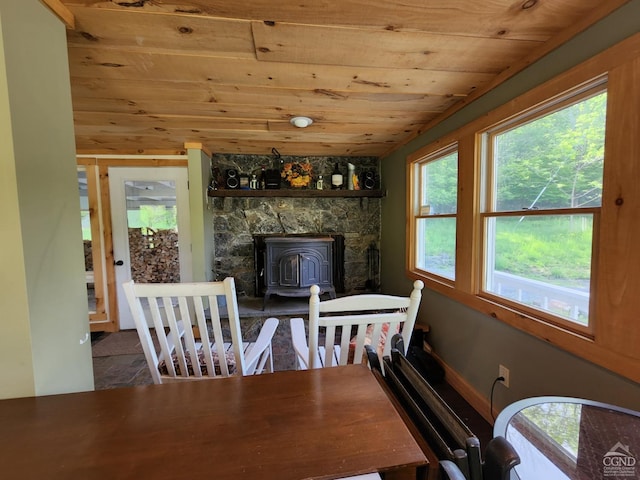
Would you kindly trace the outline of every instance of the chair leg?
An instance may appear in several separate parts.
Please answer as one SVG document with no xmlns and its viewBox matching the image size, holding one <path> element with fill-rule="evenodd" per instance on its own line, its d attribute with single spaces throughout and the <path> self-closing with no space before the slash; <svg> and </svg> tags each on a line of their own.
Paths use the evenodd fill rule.
<svg viewBox="0 0 640 480">
<path fill-rule="evenodd" d="M 309 348 L 307 342 L 307 334 L 305 328 L 304 320 L 301 318 L 290 318 L 291 337 L 296 357 L 296 370 L 305 370 L 309 368 L 307 364 L 309 355 Z"/>
<path fill-rule="evenodd" d="M 266 372 L 269 373 L 273 373 L 274 371 L 273 356 L 272 345 L 270 344 L 268 348 L 268 355 L 266 367 Z"/>
<path fill-rule="evenodd" d="M 263 351 L 258 360 L 256 366 L 254 373 L 255 375 L 260 374 L 266 371 L 268 373 L 273 373 L 273 366 L 271 344 L 269 347 Z"/>
</svg>

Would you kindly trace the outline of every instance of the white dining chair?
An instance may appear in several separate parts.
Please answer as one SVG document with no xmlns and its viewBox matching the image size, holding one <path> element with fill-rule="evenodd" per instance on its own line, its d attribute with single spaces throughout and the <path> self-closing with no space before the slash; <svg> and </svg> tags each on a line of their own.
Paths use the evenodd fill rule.
<svg viewBox="0 0 640 480">
<path fill-rule="evenodd" d="M 174 283 L 137 283 L 130 281 L 123 284 L 124 291 L 133 316 L 140 340 L 154 383 L 159 384 L 170 381 L 225 377 L 232 375 L 250 375 L 273 371 L 273 362 L 271 342 L 279 322 L 277 318 L 269 318 L 265 320 L 255 342 L 245 342 L 242 335 L 234 281 L 232 276 L 218 282 Z M 221 319 L 220 308 L 226 305 L 228 322 Z M 227 324 L 229 333 L 224 335 Z"/>
<path fill-rule="evenodd" d="M 379 359 L 390 354 L 391 348 L 391 337 L 397 333 L 401 334 L 405 345 L 408 346 L 415 323 L 421 299 L 421 292 L 424 286 L 423 281 L 415 280 L 411 294 L 407 297 L 376 294 L 355 295 L 323 301 L 319 297 L 320 289 L 315 285 L 310 288 L 308 342 L 303 318 L 290 318 L 292 339 L 298 362 L 298 369 L 316 368 L 357 363 L 366 363 L 365 345 L 370 345 L 377 351 Z M 321 340 L 321 328 L 325 338 Z"/>
</svg>

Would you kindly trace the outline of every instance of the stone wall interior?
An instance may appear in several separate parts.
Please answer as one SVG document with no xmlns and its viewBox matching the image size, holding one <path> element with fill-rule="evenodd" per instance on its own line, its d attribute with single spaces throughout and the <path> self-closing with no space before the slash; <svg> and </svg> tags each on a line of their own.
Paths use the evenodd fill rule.
<svg viewBox="0 0 640 480">
<path fill-rule="evenodd" d="M 253 236 L 263 234 L 314 234 L 339 233 L 345 236 L 345 293 L 350 294 L 361 292 L 371 287 L 370 246 L 380 247 L 381 198 L 358 198 L 324 197 L 304 198 L 266 197 L 218 197 L 210 199 L 214 222 L 215 258 L 212 268 L 216 279 L 220 280 L 230 275 L 235 278 L 238 296 L 254 296 L 254 253 Z M 216 154 L 211 161 L 214 172 L 224 172 L 228 169 L 234 169 L 241 173 L 260 172 L 262 164 L 269 168 L 278 168 L 279 164 L 290 162 L 311 163 L 314 179 L 321 174 L 325 180 L 325 188 L 330 188 L 330 176 L 335 164 L 339 164 L 343 173 L 347 174 L 347 162 L 355 165 L 357 172 L 374 169 L 377 173 L 379 166 L 377 158 L 369 157 L 287 157 L 275 158 L 271 156 L 222 155 Z M 291 188 L 283 184 L 281 188 Z"/>
</svg>

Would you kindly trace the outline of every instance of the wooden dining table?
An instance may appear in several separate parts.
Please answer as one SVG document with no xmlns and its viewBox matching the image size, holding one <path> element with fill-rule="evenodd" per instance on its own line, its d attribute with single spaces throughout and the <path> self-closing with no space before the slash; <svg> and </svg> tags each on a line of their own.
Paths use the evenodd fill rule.
<svg viewBox="0 0 640 480">
<path fill-rule="evenodd" d="M 287 371 L 248 377 L 239 377 L 6 400 L 0 401 L 0 477 L 5 478 L 36 479 L 173 479 L 189 478 L 269 480 L 331 479 L 373 472 L 390 472 L 408 468 L 424 472 L 427 459 L 372 372 L 363 364 L 303 371 Z"/>
</svg>

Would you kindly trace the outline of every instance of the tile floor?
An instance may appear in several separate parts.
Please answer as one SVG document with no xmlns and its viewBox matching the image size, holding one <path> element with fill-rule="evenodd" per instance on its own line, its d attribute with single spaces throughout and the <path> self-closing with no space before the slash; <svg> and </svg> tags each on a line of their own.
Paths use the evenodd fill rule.
<svg viewBox="0 0 640 480">
<path fill-rule="evenodd" d="M 96 390 L 131 386 L 147 385 L 153 383 L 135 330 L 112 333 L 97 333 L 92 336 L 94 381 Z M 258 332 L 263 320 L 269 317 L 279 318 L 280 322 L 272 342 L 275 371 L 296 369 L 296 365 L 289 327 L 289 319 L 296 316 L 305 317 L 308 307 L 307 298 L 291 298 L 272 296 L 262 311 L 262 298 L 239 298 L 238 302 L 242 325 L 243 334 L 248 341 Z"/>
</svg>

